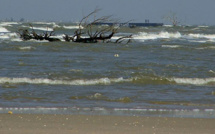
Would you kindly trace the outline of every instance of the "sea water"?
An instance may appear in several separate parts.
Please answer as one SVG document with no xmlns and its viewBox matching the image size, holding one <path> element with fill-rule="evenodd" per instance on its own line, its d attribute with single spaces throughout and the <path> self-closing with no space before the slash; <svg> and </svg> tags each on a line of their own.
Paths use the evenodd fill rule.
<svg viewBox="0 0 215 134">
<path fill-rule="evenodd" d="M 93 114 L 116 115 L 143 115 L 185 117 L 198 117 L 215 118 L 215 27 L 211 26 L 180 26 L 174 27 L 170 26 L 154 27 L 138 27 L 134 28 L 120 27 L 117 34 L 112 38 L 113 41 L 125 35 L 133 35 L 130 43 L 123 42 L 119 44 L 115 43 L 81 43 L 65 42 L 63 39 L 64 34 L 73 35 L 74 31 L 78 28 L 77 24 L 71 23 L 41 22 L 30 22 L 37 33 L 55 30 L 55 37 L 60 38 L 62 42 L 57 42 L 37 41 L 33 40 L 27 41 L 22 41 L 17 33 L 19 29 L 27 29 L 31 30 L 29 23 L 12 22 L 0 22 L 0 113 L 4 113 L 11 110 L 15 113 L 43 113 L 66 114 Z"/>
</svg>

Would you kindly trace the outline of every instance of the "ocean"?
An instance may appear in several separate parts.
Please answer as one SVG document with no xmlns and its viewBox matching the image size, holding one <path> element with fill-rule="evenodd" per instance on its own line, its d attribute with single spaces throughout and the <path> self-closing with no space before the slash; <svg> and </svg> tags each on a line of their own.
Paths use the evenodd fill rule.
<svg viewBox="0 0 215 134">
<path fill-rule="evenodd" d="M 78 28 L 77 24 L 73 23 L 43 22 L 31 22 L 35 30 L 39 33 L 47 31 L 55 31 L 54 37 L 60 38 L 62 42 L 52 42 L 31 40 L 27 41 L 22 41 L 17 33 L 18 29 L 31 29 L 30 23 L 12 22 L 0 22 L 0 113 L 6 113 L 11 110 L 15 113 L 81 114 L 108 115 L 149 116 L 158 116 L 181 117 L 215 118 L 215 26 L 180 26 L 174 27 L 166 25 L 161 27 L 138 27 L 134 28 L 124 27 L 120 27 L 117 34 L 114 35 L 113 40 L 126 35 L 133 35 L 132 41 L 128 44 L 124 42 L 120 43 L 81 43 L 65 42 L 63 39 L 64 34 L 73 35 L 74 31 Z"/>
</svg>

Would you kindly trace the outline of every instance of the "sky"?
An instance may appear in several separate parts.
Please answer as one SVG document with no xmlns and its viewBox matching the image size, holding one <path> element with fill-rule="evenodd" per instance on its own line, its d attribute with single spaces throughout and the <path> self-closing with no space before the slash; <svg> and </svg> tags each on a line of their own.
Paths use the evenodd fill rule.
<svg viewBox="0 0 215 134">
<path fill-rule="evenodd" d="M 29 21 L 69 21 L 76 22 L 80 20 L 84 16 L 96 8 L 103 9 L 96 15 L 99 16 L 113 15 L 113 18 L 117 18 L 125 22 L 131 20 L 134 22 L 145 22 L 145 19 L 149 19 L 151 23 L 152 22 L 170 24 L 170 22 L 164 19 L 163 20 L 164 16 L 170 16 L 174 13 L 181 25 L 215 25 L 215 0 L 0 0 L 0 20 L 10 19 L 19 20 L 22 18 Z"/>
</svg>

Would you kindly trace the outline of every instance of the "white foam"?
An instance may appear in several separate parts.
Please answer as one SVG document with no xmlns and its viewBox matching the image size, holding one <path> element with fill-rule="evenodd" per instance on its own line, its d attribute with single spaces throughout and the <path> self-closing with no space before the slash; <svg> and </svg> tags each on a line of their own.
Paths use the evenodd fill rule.
<svg viewBox="0 0 215 134">
<path fill-rule="evenodd" d="M 215 78 L 211 77 L 213 78 L 171 78 L 170 81 L 174 81 L 179 84 L 184 84 L 199 85 L 205 85 L 211 83 L 215 83 Z"/>
<path fill-rule="evenodd" d="M 163 48 L 178 48 L 182 46 L 179 45 L 162 45 Z"/>
<path fill-rule="evenodd" d="M 141 32 L 137 35 L 135 35 L 134 34 L 133 39 L 144 40 L 148 40 L 163 39 L 176 38 L 180 38 L 183 36 L 178 32 L 173 33 L 165 32 L 161 31 L 163 32 L 155 33 L 151 33 Z"/>
<path fill-rule="evenodd" d="M 190 42 L 203 43 L 209 42 L 206 40 L 190 40 Z"/>
<path fill-rule="evenodd" d="M 34 30 L 38 30 L 47 31 L 54 31 L 53 28 L 47 27 L 33 27 Z"/>
<path fill-rule="evenodd" d="M 46 40 L 38 40 L 32 39 L 27 41 L 32 42 L 46 43 L 50 41 Z"/>
<path fill-rule="evenodd" d="M 63 26 L 63 28 L 68 29 L 79 29 L 79 26 Z M 80 28 L 83 29 L 82 25 Z"/>
<path fill-rule="evenodd" d="M 200 43 L 211 42 L 215 42 L 215 34 L 202 34 L 198 33 L 182 34 L 179 32 L 170 32 L 162 31 L 160 32 L 155 33 L 147 32 L 140 32 L 137 34 L 133 36 L 133 39 L 144 41 L 147 40 L 166 39 L 183 39 L 187 40 L 191 42 L 196 42 Z"/>
<path fill-rule="evenodd" d="M 29 50 L 34 49 L 34 48 L 30 46 L 26 46 L 24 47 L 19 47 L 20 50 Z"/>
<path fill-rule="evenodd" d="M 14 42 L 19 42 L 24 41 L 20 38 L 14 38 L 10 40 Z"/>
<path fill-rule="evenodd" d="M 9 31 L 5 28 L 4 27 L 0 27 L 0 33 L 3 32 L 4 33 L 9 32 L 11 31 Z"/>
<path fill-rule="evenodd" d="M 201 50 L 210 49 L 215 49 L 215 46 L 208 46 L 206 47 L 205 47 L 195 48 Z"/>
<path fill-rule="evenodd" d="M 166 27 L 173 27 L 173 25 L 163 25 Z"/>
<path fill-rule="evenodd" d="M 63 37 L 66 36 L 64 34 L 61 34 L 52 36 L 51 37 L 60 39 L 61 41 L 65 41 Z"/>
<path fill-rule="evenodd" d="M 58 85 L 92 85 L 103 84 L 107 84 L 123 82 L 129 82 L 133 80 L 131 79 L 123 79 L 122 77 L 120 78 L 105 78 L 86 80 L 82 79 L 78 80 L 70 80 L 72 81 L 66 80 L 56 80 L 39 78 L 35 79 L 27 78 L 16 78 L 0 77 L 0 83 L 9 83 L 18 84 L 22 83 L 33 84 L 41 84 Z M 167 80 L 176 82 L 178 84 L 183 84 L 200 85 L 205 85 L 211 83 L 215 83 L 215 78 L 170 78 Z M 24 47 L 19 49 L 26 50 L 33 49 L 30 47 Z"/>
<path fill-rule="evenodd" d="M 56 25 L 56 23 L 54 22 L 31 22 L 34 24 L 41 24 L 44 25 L 42 24 L 51 25 Z"/>
<path fill-rule="evenodd" d="M 104 78 L 88 80 L 81 79 L 79 80 L 70 80 L 72 81 L 64 80 L 55 80 L 39 78 L 34 79 L 23 77 L 25 78 L 12 78 L 4 77 L 0 77 L 0 81 L 1 85 L 3 83 L 8 83 L 19 84 L 23 83 L 32 84 L 41 84 L 58 85 L 89 85 L 106 84 L 116 83 L 120 82 L 129 81 L 131 80 L 120 78 Z"/>
<path fill-rule="evenodd" d="M 204 28 L 208 28 L 210 26 L 199 26 L 197 27 Z"/>
<path fill-rule="evenodd" d="M 56 24 L 55 25 L 54 23 L 53 28 L 60 28 L 62 26 L 60 26 Z"/>
<path fill-rule="evenodd" d="M 194 38 L 199 38 L 197 39 L 201 38 L 199 39 L 203 38 L 210 39 L 215 39 L 215 34 L 188 34 L 189 37 Z"/>
<path fill-rule="evenodd" d="M 0 33 L 0 39 L 4 39 L 2 40 L 8 39 L 6 40 L 11 39 L 17 39 L 18 37 L 16 33 Z"/>
<path fill-rule="evenodd" d="M 1 21 L 0 26 L 9 26 L 19 24 L 18 22 L 2 22 Z"/>
<path fill-rule="evenodd" d="M 34 28 L 32 29 L 36 30 L 49 31 L 49 32 L 54 31 L 54 29 L 49 27 L 33 27 Z M 31 27 L 29 26 L 22 26 L 22 27 L 33 28 Z"/>
</svg>

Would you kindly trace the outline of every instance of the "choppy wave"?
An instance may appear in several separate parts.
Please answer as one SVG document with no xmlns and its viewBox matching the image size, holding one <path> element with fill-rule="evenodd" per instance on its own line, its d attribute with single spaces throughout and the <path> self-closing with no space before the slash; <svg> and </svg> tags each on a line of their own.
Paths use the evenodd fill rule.
<svg viewBox="0 0 215 134">
<path fill-rule="evenodd" d="M 24 41 L 20 38 L 19 39 L 19 35 L 16 33 L 9 32 L 7 33 L 0 33 L 0 40 L 4 40 L 18 42 Z M 63 36 L 65 35 L 62 34 L 60 35 L 51 36 L 54 38 L 57 38 L 61 40 L 62 41 L 64 41 Z M 50 41 L 44 40 L 36 40 L 32 39 L 27 41 L 32 42 L 48 42 Z"/>
<path fill-rule="evenodd" d="M 38 78 L 34 79 L 28 78 L 12 78 L 4 77 L 0 77 L 0 84 L 8 83 L 17 84 L 25 83 L 30 84 L 41 84 L 58 85 L 89 85 L 106 84 L 116 83 L 120 82 L 129 81 L 129 80 L 121 78 L 104 78 L 88 80 L 81 79 L 79 80 L 73 80 L 69 81 L 65 80 L 56 80 L 48 79 Z"/>
<path fill-rule="evenodd" d="M 22 41 L 18 36 L 16 33 L 11 33 L 7 32 L 9 33 L 0 33 L 0 40 L 4 40 L 13 41 L 18 41 L 18 42 Z"/>
<path fill-rule="evenodd" d="M 210 49 L 215 49 L 215 46 L 204 46 L 206 47 L 201 47 L 195 49 L 201 50 Z"/>
<path fill-rule="evenodd" d="M 173 25 L 163 25 L 166 27 L 173 27 Z"/>
<path fill-rule="evenodd" d="M 32 24 L 36 24 L 49 25 L 55 25 L 57 23 L 53 22 L 32 22 Z"/>
<path fill-rule="evenodd" d="M 37 30 L 48 31 L 53 31 L 53 28 L 47 27 L 35 27 L 33 28 Z"/>
<path fill-rule="evenodd" d="M 2 32 L 3 33 L 10 32 L 10 31 L 3 27 L 0 27 L 0 34 Z"/>
<path fill-rule="evenodd" d="M 183 84 L 198 85 L 208 85 L 215 84 L 215 78 L 211 77 L 213 78 L 173 78 L 169 79 L 179 84 Z"/>
<path fill-rule="evenodd" d="M 17 22 L 0 22 L 0 26 L 10 26 L 20 24 Z"/>
<path fill-rule="evenodd" d="M 55 29 L 48 27 L 35 27 L 34 25 L 33 29 L 35 30 L 48 31 L 53 31 Z M 21 27 L 32 28 L 29 26 L 23 26 Z"/>
<path fill-rule="evenodd" d="M 178 48 L 182 46 L 179 45 L 162 45 L 163 48 Z"/>
<path fill-rule="evenodd" d="M 19 49 L 24 51 L 27 50 L 31 50 L 36 48 L 30 46 L 26 46 L 24 47 L 19 47 Z"/>
<path fill-rule="evenodd" d="M 197 27 L 204 28 L 208 28 L 210 26 L 205 26 L 201 25 L 203 26 L 199 26 Z"/>
<path fill-rule="evenodd" d="M 161 39 L 176 38 L 180 38 L 182 37 L 181 33 L 177 32 L 173 33 L 169 32 L 165 32 L 153 33 L 140 32 L 139 34 L 134 36 L 133 38 L 135 39 L 142 40 L 150 40 Z"/>
<path fill-rule="evenodd" d="M 159 77 L 158 76 L 152 77 L 146 76 L 144 77 L 134 77 L 126 79 L 122 78 L 123 77 L 117 78 L 106 78 L 92 79 L 88 79 L 68 80 L 56 80 L 41 78 L 37 78 L 33 79 L 24 77 L 25 78 L 14 78 L 4 77 L 0 77 L 0 84 L 10 83 L 13 84 L 19 84 L 23 83 L 30 84 L 39 84 L 58 85 L 100 85 L 98 84 L 106 85 L 115 83 L 126 82 L 131 82 L 135 84 L 158 84 L 156 85 L 163 84 L 176 84 L 195 85 L 197 86 L 202 85 L 215 85 L 215 79 L 214 77 L 210 78 L 181 78 L 171 77 L 173 78 Z M 33 49 L 30 47 L 19 48 L 21 49 L 24 50 L 28 49 L 26 50 Z"/>
<path fill-rule="evenodd" d="M 136 83 L 145 84 L 177 84 L 194 85 L 198 86 L 203 85 L 215 85 L 215 77 L 207 78 L 182 78 L 170 77 L 172 78 L 164 77 L 154 76 L 152 77 L 146 76 L 144 77 L 138 77 L 132 78 L 132 82 Z"/>
<path fill-rule="evenodd" d="M 138 77 L 131 79 L 134 80 L 132 81 L 136 83 L 149 84 L 176 84 L 193 85 L 199 86 L 202 85 L 215 85 L 215 77 L 207 78 L 182 78 L 170 77 L 172 78 L 164 77 L 159 77 L 153 76 L 155 77 Z"/>
<path fill-rule="evenodd" d="M 133 36 L 133 39 L 142 41 L 149 40 L 166 39 L 181 39 L 186 40 L 192 42 L 197 42 L 201 43 L 210 42 L 215 42 L 215 34 L 206 34 L 194 33 L 186 34 L 179 32 L 172 32 L 162 31 L 160 32 L 150 33 L 144 32 L 140 32 L 137 34 Z"/>
<path fill-rule="evenodd" d="M 63 28 L 68 29 L 78 29 L 80 27 L 78 26 L 63 26 Z M 83 29 L 82 25 L 81 28 L 82 29 Z"/>
<path fill-rule="evenodd" d="M 215 39 L 215 34 L 188 34 L 189 37 L 201 39 L 202 38 L 211 39 Z"/>
<path fill-rule="evenodd" d="M 193 30 L 185 27 L 177 27 L 177 29 L 173 30 L 172 26 L 165 25 L 162 29 L 152 29 L 150 32 L 150 28 L 144 28 L 144 31 L 136 33 L 135 34 L 131 31 L 127 32 L 129 33 L 121 32 L 115 35 L 112 39 L 114 40 L 119 38 L 119 36 L 122 36 L 133 34 L 133 39 L 138 41 L 143 42 L 147 40 L 157 40 L 161 39 L 162 41 L 166 41 L 179 40 L 186 41 L 194 43 L 198 43 L 215 42 L 215 34 L 205 34 L 201 32 L 201 29 L 209 29 L 209 27 L 207 26 L 198 26 L 193 28 Z M 48 31 L 52 31 L 56 30 L 55 33 L 58 33 L 58 30 L 61 31 L 61 35 L 63 30 L 69 29 L 76 29 L 79 27 L 78 25 L 73 23 L 69 24 L 63 24 L 52 22 L 32 22 L 33 27 L 35 30 Z M 12 31 L 17 31 L 16 27 L 14 26 L 19 25 L 19 27 L 27 28 L 31 29 L 31 26 L 27 25 L 26 23 L 14 22 L 0 22 L 0 33 L 10 33 L 10 29 Z M 170 47 L 168 46 L 161 46 L 164 47 Z M 0 38 L 3 38 L 2 35 Z M 59 36 L 61 38 L 60 39 L 64 38 Z M 14 39 L 13 37 L 12 42 Z M 177 47 L 179 46 L 174 46 Z"/>
</svg>

